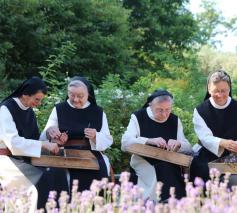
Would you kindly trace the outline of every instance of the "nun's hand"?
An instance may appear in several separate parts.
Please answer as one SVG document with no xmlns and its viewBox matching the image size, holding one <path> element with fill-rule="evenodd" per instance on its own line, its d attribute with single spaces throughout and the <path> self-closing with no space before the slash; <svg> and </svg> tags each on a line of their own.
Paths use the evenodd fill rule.
<svg viewBox="0 0 237 213">
<path fill-rule="evenodd" d="M 68 140 L 68 136 L 67 132 L 63 132 L 63 134 L 62 132 L 58 139 L 61 143 L 60 145 L 61 145 L 65 144 Z"/>
<path fill-rule="evenodd" d="M 175 151 L 176 152 L 180 149 L 181 145 L 182 144 L 178 141 L 173 139 L 169 139 L 167 146 L 167 150 L 171 151 Z"/>
<path fill-rule="evenodd" d="M 54 127 L 49 127 L 46 132 L 47 134 L 48 137 L 49 135 L 49 139 L 59 139 L 59 138 L 61 135 L 61 133 L 58 127 L 52 126 Z"/>
<path fill-rule="evenodd" d="M 146 144 L 148 144 L 156 146 L 163 149 L 167 148 L 167 146 L 166 141 L 161 137 L 157 137 L 159 138 L 152 138 L 147 140 Z"/>
<path fill-rule="evenodd" d="M 55 154 L 59 153 L 59 148 L 57 144 L 58 143 L 51 143 L 47 141 L 43 141 L 42 144 L 42 148 L 49 151 L 54 154 Z"/>
<path fill-rule="evenodd" d="M 220 146 L 223 147 L 223 148 L 228 150 L 234 153 L 237 153 L 237 141 L 231 140 L 222 139 L 220 142 Z"/>
<path fill-rule="evenodd" d="M 59 145 L 63 145 L 67 142 L 68 138 L 68 136 L 65 132 L 60 134 L 62 135 L 57 139 L 55 138 L 56 139 L 51 139 L 51 142 L 56 143 Z"/>
<path fill-rule="evenodd" d="M 85 137 L 89 139 L 95 143 L 96 141 L 96 129 L 92 128 L 85 128 L 84 131 Z"/>
</svg>

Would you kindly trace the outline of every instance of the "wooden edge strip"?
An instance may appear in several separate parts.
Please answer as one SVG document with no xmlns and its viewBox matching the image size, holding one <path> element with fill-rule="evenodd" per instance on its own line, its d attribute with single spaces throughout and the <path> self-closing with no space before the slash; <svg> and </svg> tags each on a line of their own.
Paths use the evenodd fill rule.
<svg viewBox="0 0 237 213">
<path fill-rule="evenodd" d="M 187 155 L 180 153 L 164 150 L 157 147 L 155 147 L 143 144 L 132 144 L 128 147 L 127 147 L 126 151 L 130 153 L 135 154 L 146 157 L 148 157 L 156 159 L 161 160 L 185 167 L 189 167 L 192 161 L 193 157 L 189 155 Z"/>
<path fill-rule="evenodd" d="M 96 159 L 95 155 L 89 150 L 84 150 L 68 149 L 64 149 L 65 156 L 68 157 L 74 157 L 85 158 L 89 158 Z"/>
</svg>

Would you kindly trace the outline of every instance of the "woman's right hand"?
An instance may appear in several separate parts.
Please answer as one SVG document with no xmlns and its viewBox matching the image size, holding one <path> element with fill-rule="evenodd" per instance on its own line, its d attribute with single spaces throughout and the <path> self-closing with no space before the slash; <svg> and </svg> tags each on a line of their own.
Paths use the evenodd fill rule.
<svg viewBox="0 0 237 213">
<path fill-rule="evenodd" d="M 47 132 L 47 134 L 49 137 L 49 139 L 58 139 L 60 137 L 61 133 L 58 127 L 54 126 L 53 127 L 49 127 L 46 132 Z"/>
<path fill-rule="evenodd" d="M 60 145 L 64 145 L 67 142 L 68 138 L 67 132 L 60 132 L 59 128 L 57 127 L 51 127 L 47 129 L 47 133 L 49 140 Z"/>
<path fill-rule="evenodd" d="M 234 153 L 237 153 L 237 141 L 231 140 L 222 139 L 220 142 L 220 146 Z"/>
<path fill-rule="evenodd" d="M 57 144 L 58 143 L 52 143 L 47 141 L 43 141 L 42 144 L 42 148 L 49 151 L 54 154 L 60 153 L 59 152 L 59 148 Z"/>
<path fill-rule="evenodd" d="M 167 148 L 167 146 L 166 141 L 161 137 L 157 137 L 159 138 L 151 138 L 147 140 L 146 144 L 148 144 L 156 146 L 163 149 Z"/>
</svg>

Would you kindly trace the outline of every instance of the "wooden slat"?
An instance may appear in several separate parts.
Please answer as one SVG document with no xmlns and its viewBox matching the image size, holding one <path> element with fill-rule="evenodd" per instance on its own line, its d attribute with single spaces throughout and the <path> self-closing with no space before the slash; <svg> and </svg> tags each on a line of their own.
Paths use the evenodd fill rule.
<svg viewBox="0 0 237 213">
<path fill-rule="evenodd" d="M 237 163 L 220 163 L 213 161 L 214 162 L 210 162 L 208 163 L 209 169 L 214 168 L 218 169 L 220 173 L 225 174 L 223 173 L 230 172 L 232 174 L 237 174 Z"/>
<path fill-rule="evenodd" d="M 96 159 L 96 158 L 92 153 L 91 151 L 85 150 L 68 149 L 67 149 L 65 149 L 64 152 L 66 157 L 72 157 L 85 158 Z"/>
<path fill-rule="evenodd" d="M 64 156 L 47 155 L 43 155 L 42 154 L 40 158 L 31 158 L 31 161 L 32 165 L 37 166 L 49 167 L 66 168 L 84 169 L 95 170 L 99 170 L 99 166 L 98 162 L 96 158 L 90 151 L 86 150 L 63 150 L 65 151 Z"/>
<path fill-rule="evenodd" d="M 147 145 L 143 144 L 132 144 L 128 147 L 127 147 L 126 151 L 130 153 L 135 154 L 146 157 L 154 158 L 155 159 L 162 160 L 168 162 L 186 167 L 189 167 L 193 158 L 192 156 L 187 155 L 171 151 L 168 151 L 160 148 Z"/>
<path fill-rule="evenodd" d="M 89 139 L 72 139 L 70 140 L 69 140 L 63 145 L 64 147 L 71 146 L 86 146 L 90 147 L 90 144 Z"/>
</svg>

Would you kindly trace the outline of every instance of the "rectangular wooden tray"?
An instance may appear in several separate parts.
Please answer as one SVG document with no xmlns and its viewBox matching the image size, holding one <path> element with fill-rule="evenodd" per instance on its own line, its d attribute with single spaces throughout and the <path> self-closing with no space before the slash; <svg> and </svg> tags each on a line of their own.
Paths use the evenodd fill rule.
<svg viewBox="0 0 237 213">
<path fill-rule="evenodd" d="M 175 164 L 186 167 L 189 167 L 193 158 L 192 156 L 176 152 L 170 151 L 165 150 L 157 147 L 149 146 L 151 145 L 139 144 L 132 144 L 128 147 L 127 147 L 126 151 L 133 154 L 136 154 L 141 156 L 148 157 L 156 159 L 161 160 Z"/>
<path fill-rule="evenodd" d="M 40 158 L 31 158 L 31 164 L 35 166 L 50 167 L 65 168 L 84 169 L 95 170 L 99 170 L 99 165 L 97 160 L 95 156 L 88 150 L 60 150 L 60 155 L 53 155 L 45 154 L 47 153 L 42 154 Z"/>
<path fill-rule="evenodd" d="M 222 158 L 218 159 L 214 161 L 208 163 L 209 169 L 214 168 L 218 169 L 221 174 L 223 174 L 229 172 L 232 174 L 237 174 L 237 162 L 233 162 L 229 163 L 223 162 L 223 159 L 225 158 Z"/>
</svg>

